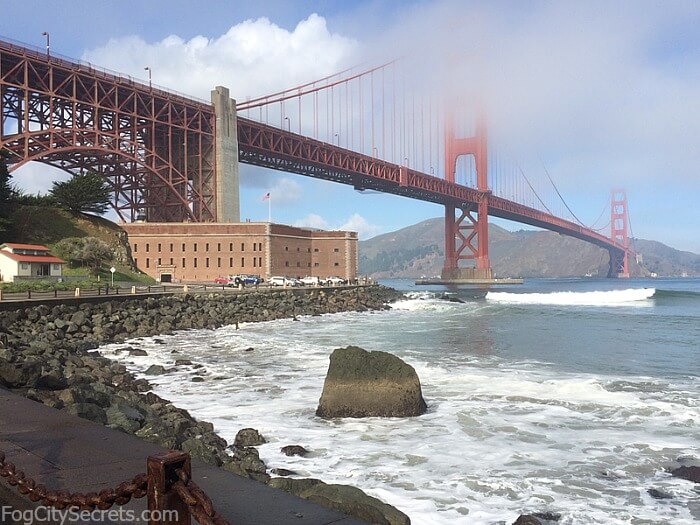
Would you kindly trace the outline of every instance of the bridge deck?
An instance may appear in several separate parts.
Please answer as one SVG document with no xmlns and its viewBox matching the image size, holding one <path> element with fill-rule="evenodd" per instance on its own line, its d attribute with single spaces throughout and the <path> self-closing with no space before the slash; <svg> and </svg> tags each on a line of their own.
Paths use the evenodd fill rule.
<svg viewBox="0 0 700 525">
<path fill-rule="evenodd" d="M 162 452 L 162 448 L 126 434 L 45 406 L 0 388 L 0 447 L 11 461 L 28 476 L 51 489 L 88 492 L 109 488 L 146 471 L 146 456 Z M 326 525 L 361 525 L 365 522 L 354 519 L 254 481 L 193 460 L 192 465 L 193 478 L 211 498 L 217 511 L 231 523 L 239 525 Z M 0 502 L 8 503 L 17 509 L 30 509 L 38 506 L 21 496 L 0 477 Z M 146 508 L 146 497 L 122 507 L 139 513 Z M 133 521 L 102 521 L 101 523 L 133 523 Z"/>
</svg>

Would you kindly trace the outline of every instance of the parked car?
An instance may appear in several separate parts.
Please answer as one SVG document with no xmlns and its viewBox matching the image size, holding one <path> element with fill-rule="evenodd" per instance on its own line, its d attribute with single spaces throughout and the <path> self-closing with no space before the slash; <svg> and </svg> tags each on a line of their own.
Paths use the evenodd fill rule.
<svg viewBox="0 0 700 525">
<path fill-rule="evenodd" d="M 233 276 L 229 276 L 217 277 L 214 281 L 215 284 L 219 284 L 233 287 L 234 286 L 238 286 L 241 282 L 240 276 Z"/>
<path fill-rule="evenodd" d="M 302 284 L 308 286 L 316 286 L 320 284 L 321 284 L 321 282 L 318 276 L 307 276 L 303 278 L 302 277 L 301 282 Z"/>
<path fill-rule="evenodd" d="M 268 283 L 271 287 L 274 286 L 283 286 L 287 285 L 287 279 L 286 277 L 278 276 L 273 276 L 268 279 Z"/>
<path fill-rule="evenodd" d="M 263 279 L 258 275 L 250 274 L 246 274 L 248 275 L 241 275 L 240 278 L 241 278 L 244 285 L 258 285 L 262 283 Z"/>
<path fill-rule="evenodd" d="M 296 287 L 303 286 L 304 284 L 302 281 L 296 278 L 292 277 L 288 278 L 286 278 L 287 280 L 287 286 L 291 286 Z"/>
<path fill-rule="evenodd" d="M 326 284 L 335 286 L 345 284 L 345 280 L 337 276 L 331 276 L 326 279 Z"/>
</svg>

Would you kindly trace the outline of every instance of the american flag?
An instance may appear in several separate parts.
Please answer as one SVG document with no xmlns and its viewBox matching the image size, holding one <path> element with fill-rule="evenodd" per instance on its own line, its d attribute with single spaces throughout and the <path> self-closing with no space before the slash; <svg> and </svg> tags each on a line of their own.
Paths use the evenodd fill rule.
<svg viewBox="0 0 700 525">
<path fill-rule="evenodd" d="M 270 199 L 270 192 L 268 192 L 264 194 L 262 198 L 262 201 L 266 201 Z"/>
</svg>

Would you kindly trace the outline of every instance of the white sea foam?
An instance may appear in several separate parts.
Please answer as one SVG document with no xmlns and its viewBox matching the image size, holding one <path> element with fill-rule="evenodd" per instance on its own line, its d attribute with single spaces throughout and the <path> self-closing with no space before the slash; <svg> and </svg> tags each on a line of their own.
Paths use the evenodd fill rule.
<svg viewBox="0 0 700 525">
<path fill-rule="evenodd" d="M 455 338 L 451 353 L 425 343 L 451 340 L 454 331 L 445 328 L 446 319 L 462 320 L 460 308 L 471 308 L 471 304 L 445 303 L 455 314 L 433 316 L 418 308 L 370 314 L 347 313 L 327 318 L 310 317 L 245 325 L 239 329 L 195 330 L 163 337 L 164 345 L 147 338 L 136 343 L 149 354 L 142 358 L 114 352 L 124 344 L 104 347 L 102 352 L 121 360 L 140 376 L 153 362 L 170 366 L 176 358 L 186 358 L 203 365 L 206 372 L 186 366 L 166 375 L 149 377 L 157 393 L 215 425 L 216 431 L 231 442 L 240 428 L 255 427 L 270 441 L 258 449 L 269 468 L 284 468 L 329 482 L 352 484 L 408 513 L 413 523 L 490 525 L 499 522 L 513 523 L 519 513 L 551 510 L 562 514 L 562 525 L 665 523 L 687 525 L 696 522 L 688 507 L 696 496 L 690 483 L 670 477 L 663 469 L 681 455 L 698 456 L 696 436 L 700 427 L 700 402 L 697 378 L 672 384 L 647 377 L 613 377 L 556 370 L 534 361 L 509 361 L 494 355 L 474 356 L 460 351 L 461 338 Z M 413 418 L 379 418 L 323 420 L 314 415 L 332 349 L 350 343 L 394 353 L 409 361 L 417 370 L 429 408 L 425 415 Z M 299 443 L 312 451 L 306 458 L 284 456 L 281 446 Z M 406 346 L 407 334 L 420 323 L 422 351 Z M 655 500 L 645 492 L 647 487 L 673 493 L 673 500 Z M 427 295 L 408 300 L 429 303 L 441 301 Z M 201 375 L 206 382 L 191 383 L 192 376 Z"/>
<path fill-rule="evenodd" d="M 655 293 L 655 288 L 643 288 L 641 289 L 633 289 L 602 291 L 576 292 L 524 293 L 488 292 L 485 298 L 489 301 L 510 304 L 530 304 L 576 306 L 651 306 L 650 300 Z"/>
</svg>

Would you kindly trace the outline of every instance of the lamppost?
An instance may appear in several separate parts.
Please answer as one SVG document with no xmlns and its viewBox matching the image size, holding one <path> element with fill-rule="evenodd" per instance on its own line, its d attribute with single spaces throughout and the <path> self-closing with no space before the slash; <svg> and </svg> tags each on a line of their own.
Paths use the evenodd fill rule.
<svg viewBox="0 0 700 525">
<path fill-rule="evenodd" d="M 152 90 L 152 70 L 149 66 L 145 66 L 147 67 L 144 67 L 144 70 L 148 71 L 149 86 L 149 90 L 153 91 Z"/>
<path fill-rule="evenodd" d="M 291 133 L 291 125 L 289 117 L 285 116 L 284 119 L 286 121 L 289 133 L 290 131 Z"/>
<path fill-rule="evenodd" d="M 46 53 L 48 59 L 50 56 L 50 37 L 49 32 L 42 32 L 42 36 L 45 36 L 46 38 Z"/>
<path fill-rule="evenodd" d="M 338 133 L 334 133 L 334 139 L 338 138 L 337 139 L 337 144 L 339 147 L 340 143 L 340 137 Z"/>
</svg>

